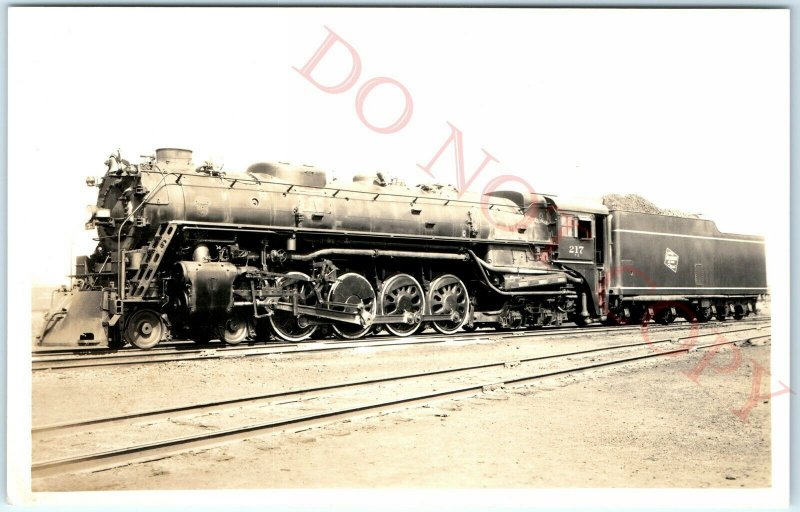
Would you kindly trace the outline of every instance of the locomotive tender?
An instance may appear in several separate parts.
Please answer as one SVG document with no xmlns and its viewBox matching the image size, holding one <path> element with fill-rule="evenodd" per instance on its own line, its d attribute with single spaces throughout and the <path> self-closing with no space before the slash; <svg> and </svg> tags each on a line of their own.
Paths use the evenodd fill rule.
<svg viewBox="0 0 800 512">
<path fill-rule="evenodd" d="M 498 191 L 482 196 L 435 184 L 411 188 L 382 176 L 356 176 L 350 184 L 329 183 L 325 173 L 315 168 L 277 163 L 256 163 L 241 173 L 224 173 L 210 164 L 194 167 L 189 150 L 164 148 L 135 166 L 113 154 L 106 162 L 108 172 L 98 181 L 89 177 L 86 184 L 99 187 L 98 199 L 87 228 L 96 228 L 99 242 L 94 254 L 77 258 L 72 289 L 56 291 L 39 340 L 40 345 L 119 346 L 128 343 L 145 350 L 174 336 L 204 341 L 217 337 L 231 344 L 254 339 L 302 340 L 327 333 L 356 340 L 380 327 L 397 336 L 408 336 L 428 326 L 445 335 L 486 326 L 505 329 L 598 322 L 619 324 L 655 320 L 666 324 L 681 316 L 692 321 L 743 317 L 756 311 L 756 300 L 767 291 L 763 238 L 720 233 L 712 221 L 607 209 L 600 203 L 569 202 L 554 196 Z"/>
</svg>

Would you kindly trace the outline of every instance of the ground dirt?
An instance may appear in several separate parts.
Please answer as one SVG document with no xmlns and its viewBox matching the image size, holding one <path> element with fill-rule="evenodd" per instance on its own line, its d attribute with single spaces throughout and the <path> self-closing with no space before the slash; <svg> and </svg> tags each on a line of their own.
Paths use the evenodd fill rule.
<svg viewBox="0 0 800 512">
<path fill-rule="evenodd" d="M 748 404 L 754 377 L 754 364 L 769 368 L 769 345 L 722 350 L 712 357 L 701 351 L 552 379 L 524 388 L 498 388 L 467 399 L 442 401 L 436 404 L 304 430 L 267 435 L 155 461 L 90 473 L 49 477 L 34 481 L 34 490 L 351 487 L 764 487 L 770 486 L 770 401 L 752 401 L 746 415 L 734 413 Z M 227 360 L 212 360 L 78 371 L 34 372 L 34 424 L 104 415 L 300 387 L 486 361 L 585 348 L 592 340 L 584 336 L 555 342 L 538 339 L 442 346 L 425 346 Z M 760 392 L 767 393 L 768 379 L 764 378 Z"/>
</svg>

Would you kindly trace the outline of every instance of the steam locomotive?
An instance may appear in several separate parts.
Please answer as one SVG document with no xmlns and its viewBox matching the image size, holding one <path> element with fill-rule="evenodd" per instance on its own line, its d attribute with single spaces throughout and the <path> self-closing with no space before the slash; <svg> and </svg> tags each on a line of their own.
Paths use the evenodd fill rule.
<svg viewBox="0 0 800 512">
<path fill-rule="evenodd" d="M 72 288 L 56 292 L 37 343 L 50 345 L 118 347 L 128 343 L 145 350 L 173 337 L 205 341 L 218 338 L 230 344 L 273 339 L 295 342 L 331 334 L 347 339 L 358 339 L 381 328 L 397 336 L 409 336 L 429 326 L 444 335 L 484 327 L 515 329 L 574 323 L 581 326 L 595 322 L 621 324 L 653 320 L 667 324 L 679 317 L 698 322 L 755 314 L 757 298 L 767 292 L 763 238 L 720 233 L 712 221 L 611 209 L 603 205 L 500 189 L 486 195 L 463 193 L 443 185 L 420 185 L 411 189 L 397 179 L 360 175 L 347 184 L 333 182 L 318 168 L 280 163 L 255 163 L 240 173 L 224 172 L 210 163 L 195 168 L 190 150 L 163 148 L 134 166 L 116 154 L 108 158 L 104 177 L 86 181 L 100 190 L 87 227 L 97 229 L 98 243 L 95 253 L 77 258 Z"/>
</svg>

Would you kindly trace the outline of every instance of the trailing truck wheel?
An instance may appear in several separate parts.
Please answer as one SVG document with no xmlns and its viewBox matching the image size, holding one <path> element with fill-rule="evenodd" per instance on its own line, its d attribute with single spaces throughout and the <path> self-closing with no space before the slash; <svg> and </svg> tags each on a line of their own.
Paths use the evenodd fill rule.
<svg viewBox="0 0 800 512">
<path fill-rule="evenodd" d="M 240 312 L 239 313 L 233 312 L 223 325 L 219 326 L 219 336 L 221 340 L 230 345 L 235 345 L 247 340 L 253 339 L 254 333 L 254 325 L 252 319 L 246 315 Z"/>
<path fill-rule="evenodd" d="M 167 338 L 168 333 L 168 329 L 162 318 L 158 312 L 150 309 L 140 309 L 131 314 L 125 325 L 124 334 L 125 340 L 138 348 L 145 350 L 151 349 L 161 341 Z"/>
<path fill-rule="evenodd" d="M 417 317 L 414 323 L 407 323 L 385 324 L 386 330 L 397 336 L 403 337 L 411 335 L 418 331 L 421 326 L 418 316 L 424 313 L 426 309 L 426 302 L 425 295 L 421 286 L 415 278 L 408 274 L 397 274 L 384 281 L 379 291 L 379 303 L 381 314 L 386 315 L 394 315 L 409 314 Z"/>
<path fill-rule="evenodd" d="M 455 317 L 451 320 L 442 320 L 432 322 L 433 329 L 442 334 L 453 334 L 459 331 L 466 321 L 469 308 L 469 297 L 466 286 L 457 276 L 446 274 L 435 279 L 431 283 L 428 293 L 428 304 L 432 315 L 450 314 Z"/>
<path fill-rule="evenodd" d="M 575 323 L 577 327 L 584 327 L 589 324 L 588 323 L 588 319 L 579 314 L 576 314 L 572 319 L 574 323 Z"/>
<path fill-rule="evenodd" d="M 362 305 L 364 313 L 370 317 L 374 317 L 377 307 L 375 292 L 372 286 L 366 278 L 354 272 L 342 274 L 331 287 L 328 294 L 328 301 L 343 304 Z M 362 337 L 372 330 L 371 323 L 365 327 L 358 325 L 339 322 L 332 325 L 333 330 L 337 337 L 344 339 L 357 339 Z"/>
<path fill-rule="evenodd" d="M 269 318 L 269 322 L 273 332 L 277 337 L 285 341 L 294 342 L 302 341 L 311 337 L 317 329 L 317 325 L 301 325 L 293 314 L 288 311 L 275 310 Z M 312 287 L 308 281 L 309 276 L 301 272 L 292 271 L 287 273 L 284 277 L 278 278 L 277 287 L 282 289 L 284 293 L 290 297 L 293 293 L 298 292 L 298 303 L 304 305 L 312 305 L 316 303 L 316 296 Z M 301 278 L 307 281 L 300 281 L 286 282 L 293 277 Z"/>
</svg>

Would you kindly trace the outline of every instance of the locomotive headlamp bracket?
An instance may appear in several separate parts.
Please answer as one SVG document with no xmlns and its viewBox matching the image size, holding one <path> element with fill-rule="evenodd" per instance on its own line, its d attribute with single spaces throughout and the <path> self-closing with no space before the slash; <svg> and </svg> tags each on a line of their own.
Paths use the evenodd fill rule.
<svg viewBox="0 0 800 512">
<path fill-rule="evenodd" d="M 113 227 L 114 221 L 111 217 L 110 209 L 104 208 L 99 208 L 95 205 L 88 205 L 87 209 L 90 215 L 90 219 L 86 222 L 85 227 L 87 229 L 93 229 L 99 224 Z"/>
</svg>

